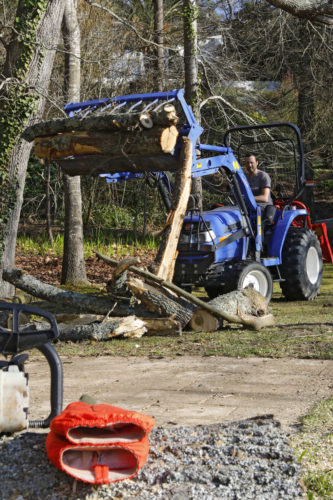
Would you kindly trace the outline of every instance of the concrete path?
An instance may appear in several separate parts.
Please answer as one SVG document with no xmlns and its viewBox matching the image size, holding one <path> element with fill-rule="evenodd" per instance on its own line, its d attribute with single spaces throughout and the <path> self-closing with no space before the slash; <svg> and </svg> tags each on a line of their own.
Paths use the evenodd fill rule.
<svg viewBox="0 0 333 500">
<path fill-rule="evenodd" d="M 97 401 L 112 404 L 126 408 L 144 412 L 155 417 L 157 425 L 200 424 L 233 421 L 265 414 L 273 414 L 287 431 L 295 430 L 300 418 L 308 412 L 313 405 L 323 398 L 327 398 L 333 394 L 333 361 L 286 359 L 207 357 L 193 357 L 185 356 L 172 358 L 152 359 L 137 357 L 110 357 L 80 358 L 62 357 L 64 372 L 64 406 L 78 399 L 84 393 L 94 396 Z M 48 416 L 49 410 L 49 370 L 46 359 L 33 357 L 25 366 L 30 378 L 30 405 L 29 418 L 34 419 Z"/>
</svg>

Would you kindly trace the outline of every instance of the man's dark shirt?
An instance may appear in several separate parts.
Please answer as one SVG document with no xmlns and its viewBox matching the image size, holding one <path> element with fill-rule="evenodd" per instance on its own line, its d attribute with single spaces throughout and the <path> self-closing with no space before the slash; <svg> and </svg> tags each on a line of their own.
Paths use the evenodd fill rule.
<svg viewBox="0 0 333 500">
<path fill-rule="evenodd" d="M 246 175 L 248 181 L 254 196 L 258 196 L 258 195 L 262 194 L 262 189 L 268 187 L 271 191 L 271 180 L 269 175 L 265 171 L 258 170 L 256 174 L 252 176 Z M 272 197 L 269 191 L 269 198 L 268 202 L 257 202 L 257 204 L 263 208 L 268 205 L 273 205 Z"/>
</svg>

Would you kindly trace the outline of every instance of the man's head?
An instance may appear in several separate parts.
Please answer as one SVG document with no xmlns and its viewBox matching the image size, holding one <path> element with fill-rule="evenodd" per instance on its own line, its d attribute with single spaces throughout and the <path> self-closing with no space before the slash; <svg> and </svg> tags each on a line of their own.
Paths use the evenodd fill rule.
<svg viewBox="0 0 333 500">
<path fill-rule="evenodd" d="M 247 153 L 245 157 L 245 167 L 249 175 L 254 175 L 257 173 L 258 169 L 258 161 L 253 153 Z"/>
</svg>

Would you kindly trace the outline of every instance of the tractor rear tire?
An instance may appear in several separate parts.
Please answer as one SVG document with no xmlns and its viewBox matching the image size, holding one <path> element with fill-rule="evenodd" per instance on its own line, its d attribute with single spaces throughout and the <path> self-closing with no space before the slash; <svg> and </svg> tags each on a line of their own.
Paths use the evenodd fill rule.
<svg viewBox="0 0 333 500">
<path fill-rule="evenodd" d="M 206 287 L 206 292 L 210 299 L 212 299 L 219 295 L 221 295 L 238 289 L 242 289 L 248 287 L 252 287 L 259 292 L 266 298 L 267 302 L 270 302 L 272 296 L 273 286 L 272 276 L 267 268 L 263 265 L 254 261 L 241 261 L 228 266 L 223 274 L 224 285 L 219 287 Z"/>
<path fill-rule="evenodd" d="M 314 300 L 318 294 L 321 285 L 323 268 L 322 253 L 318 238 L 314 232 L 306 228 L 291 227 L 287 234 L 282 253 L 282 263 L 280 267 L 281 277 L 285 280 L 280 283 L 282 292 L 286 299 L 291 300 Z"/>
</svg>

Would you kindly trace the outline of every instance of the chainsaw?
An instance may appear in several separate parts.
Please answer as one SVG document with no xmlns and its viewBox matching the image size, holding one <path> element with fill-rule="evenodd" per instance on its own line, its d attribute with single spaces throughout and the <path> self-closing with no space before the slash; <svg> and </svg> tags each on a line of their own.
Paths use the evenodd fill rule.
<svg viewBox="0 0 333 500">
<path fill-rule="evenodd" d="M 0 433 L 10 433 L 20 431 L 26 428 L 47 428 L 54 417 L 61 413 L 63 396 L 63 372 L 61 360 L 51 342 L 59 336 L 57 322 L 52 314 L 39 308 L 0 301 L 0 353 L 6 358 L 0 361 Z M 45 357 L 49 365 L 51 378 L 50 391 L 50 401 L 51 411 L 47 418 L 39 420 L 28 420 L 29 402 L 29 374 L 25 372 L 25 364 L 29 357 L 25 350 L 38 349 Z M 43 320 L 39 327 L 35 320 L 37 316 Z M 27 323 L 27 317 L 33 321 Z"/>
</svg>

